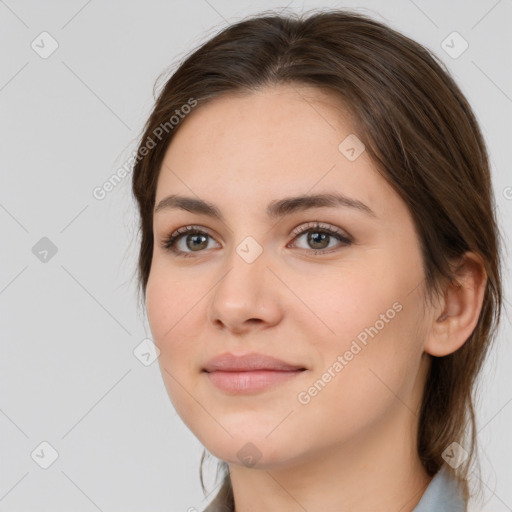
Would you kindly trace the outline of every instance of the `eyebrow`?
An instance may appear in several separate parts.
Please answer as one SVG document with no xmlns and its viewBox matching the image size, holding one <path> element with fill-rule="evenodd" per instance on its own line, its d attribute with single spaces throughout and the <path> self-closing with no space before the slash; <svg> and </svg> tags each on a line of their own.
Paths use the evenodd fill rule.
<svg viewBox="0 0 512 512">
<path fill-rule="evenodd" d="M 283 217 L 299 211 L 303 211 L 315 208 L 326 207 L 343 207 L 352 208 L 374 217 L 377 217 L 373 210 L 365 204 L 358 200 L 350 198 L 338 193 L 323 193 L 325 194 L 308 195 L 304 195 L 292 197 L 271 201 L 268 205 L 266 211 L 268 217 L 274 219 Z M 171 209 L 179 209 L 212 217 L 224 222 L 224 217 L 218 208 L 213 204 L 198 198 L 188 197 L 177 195 L 170 195 L 159 202 L 154 211 L 155 214 L 161 211 Z"/>
</svg>

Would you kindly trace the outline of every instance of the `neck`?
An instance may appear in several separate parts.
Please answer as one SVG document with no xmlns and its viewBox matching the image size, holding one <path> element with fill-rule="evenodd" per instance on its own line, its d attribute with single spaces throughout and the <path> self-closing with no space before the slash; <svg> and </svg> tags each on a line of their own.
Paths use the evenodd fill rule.
<svg viewBox="0 0 512 512">
<path fill-rule="evenodd" d="M 359 512 L 371 510 L 375 512 L 394 510 L 402 512 L 411 512 L 417 505 L 431 480 L 421 464 L 416 451 L 416 439 L 417 417 L 411 422 L 412 411 L 400 403 L 394 413 L 335 447 L 330 445 L 322 452 L 316 451 L 314 456 L 301 455 L 300 459 L 272 469 L 258 469 L 229 464 L 235 502 L 235 512 L 250 512 L 260 510 L 279 510 L 285 512 L 324 510 L 335 510 L 341 512 Z"/>
</svg>

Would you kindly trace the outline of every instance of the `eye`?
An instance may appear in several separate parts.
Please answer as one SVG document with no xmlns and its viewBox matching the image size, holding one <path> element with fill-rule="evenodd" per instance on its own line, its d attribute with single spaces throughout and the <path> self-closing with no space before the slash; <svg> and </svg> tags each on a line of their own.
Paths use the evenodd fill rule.
<svg viewBox="0 0 512 512">
<path fill-rule="evenodd" d="M 163 240 L 161 247 L 174 253 L 179 256 L 189 257 L 194 255 L 184 249 L 191 249 L 191 252 L 201 252 L 201 249 L 207 248 L 208 244 L 208 238 L 212 238 L 206 231 L 197 226 L 185 226 L 175 231 L 168 237 Z M 185 241 L 184 247 L 179 247 L 180 242 Z"/>
<path fill-rule="evenodd" d="M 334 252 L 337 248 L 352 244 L 352 240 L 342 231 L 329 225 L 323 224 L 316 222 L 311 222 L 295 229 L 293 233 L 295 236 L 294 241 L 308 235 L 305 239 L 307 244 L 311 244 L 313 249 L 302 248 L 306 253 L 323 254 Z M 161 247 L 181 257 L 193 257 L 195 253 L 199 253 L 208 248 L 208 239 L 214 240 L 210 234 L 199 226 L 190 225 L 182 227 L 175 231 L 161 242 Z M 337 247 L 333 250 L 325 250 L 329 247 L 331 239 L 336 239 L 339 243 Z"/>
<path fill-rule="evenodd" d="M 294 240 L 300 239 L 306 235 L 305 241 L 313 250 L 304 249 L 306 253 L 321 254 L 327 254 L 336 251 L 341 246 L 351 245 L 352 241 L 344 232 L 332 226 L 323 224 L 317 222 L 313 222 L 299 227 L 293 233 L 297 235 Z M 336 239 L 340 244 L 333 250 L 327 250 L 332 239 Z"/>
</svg>

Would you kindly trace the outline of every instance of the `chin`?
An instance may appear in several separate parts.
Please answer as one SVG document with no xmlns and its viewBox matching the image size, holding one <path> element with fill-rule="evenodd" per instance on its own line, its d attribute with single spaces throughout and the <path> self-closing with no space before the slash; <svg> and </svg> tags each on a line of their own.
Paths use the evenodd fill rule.
<svg viewBox="0 0 512 512">
<path fill-rule="evenodd" d="M 292 453 L 283 445 L 282 440 L 277 437 L 271 441 L 265 438 L 265 434 L 261 436 L 255 436 L 243 437 L 237 436 L 232 439 L 226 439 L 224 443 L 215 443 L 202 442 L 206 449 L 218 459 L 230 464 L 258 469 L 278 469 L 288 466 L 300 456 L 297 452 Z"/>
</svg>

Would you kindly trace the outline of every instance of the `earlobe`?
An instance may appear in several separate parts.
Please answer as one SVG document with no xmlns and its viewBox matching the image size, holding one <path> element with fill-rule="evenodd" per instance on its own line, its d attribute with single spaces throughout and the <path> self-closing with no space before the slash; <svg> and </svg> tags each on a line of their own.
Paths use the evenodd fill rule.
<svg viewBox="0 0 512 512">
<path fill-rule="evenodd" d="M 471 335 L 477 325 L 484 299 L 487 277 L 483 261 L 479 254 L 472 252 L 466 252 L 457 268 L 455 279 L 456 283 L 448 283 L 444 289 L 439 308 L 434 311 L 432 323 L 429 327 L 429 332 L 425 341 L 425 351 L 433 356 L 442 357 L 452 353 L 459 349 Z"/>
</svg>

